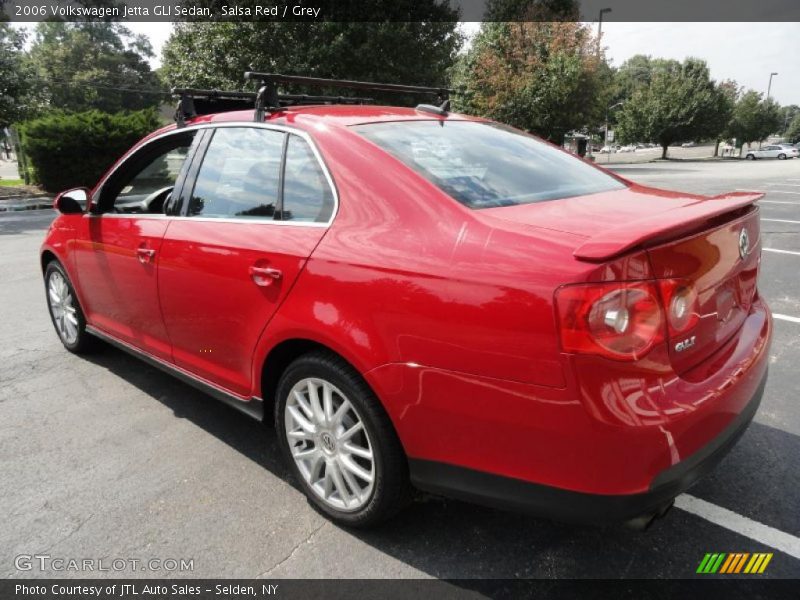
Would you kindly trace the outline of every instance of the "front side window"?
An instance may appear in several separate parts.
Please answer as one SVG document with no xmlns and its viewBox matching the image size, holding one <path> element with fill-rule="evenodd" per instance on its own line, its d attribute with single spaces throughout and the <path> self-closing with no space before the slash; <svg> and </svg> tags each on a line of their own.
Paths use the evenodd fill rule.
<svg viewBox="0 0 800 600">
<path fill-rule="evenodd" d="M 354 130 L 400 160 L 426 178 L 457 201 L 473 209 L 519 205 L 625 188 L 619 180 L 548 144 L 524 133 L 495 124 L 482 122 L 421 120 L 378 123 L 355 126 Z"/>
<path fill-rule="evenodd" d="M 299 136 L 290 135 L 287 146 L 284 181 L 282 220 L 313 222 L 327 222 L 332 214 L 334 206 L 334 198 L 329 184 L 309 144 Z"/>
<path fill-rule="evenodd" d="M 196 132 L 188 132 L 166 137 L 139 150 L 125 162 L 123 166 L 109 178 L 101 193 L 99 203 L 99 212 L 134 213 L 161 213 L 172 192 L 179 174 L 183 166 Z"/>
<path fill-rule="evenodd" d="M 248 127 L 223 127 L 215 131 L 202 162 L 189 203 L 188 216 L 196 216 L 224 218 L 274 218 L 279 195 L 281 164 L 285 134 L 278 131 Z"/>
</svg>

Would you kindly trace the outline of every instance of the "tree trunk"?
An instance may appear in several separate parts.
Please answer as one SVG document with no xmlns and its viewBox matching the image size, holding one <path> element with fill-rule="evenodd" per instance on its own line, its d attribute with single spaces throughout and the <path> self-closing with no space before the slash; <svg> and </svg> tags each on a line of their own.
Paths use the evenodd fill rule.
<svg viewBox="0 0 800 600">
<path fill-rule="evenodd" d="M 716 157 L 718 157 L 720 141 L 718 138 L 716 141 L 715 148 L 713 156 Z"/>
<path fill-rule="evenodd" d="M 666 160 L 667 156 L 668 144 L 662 144 L 662 154 L 661 158 Z"/>
</svg>

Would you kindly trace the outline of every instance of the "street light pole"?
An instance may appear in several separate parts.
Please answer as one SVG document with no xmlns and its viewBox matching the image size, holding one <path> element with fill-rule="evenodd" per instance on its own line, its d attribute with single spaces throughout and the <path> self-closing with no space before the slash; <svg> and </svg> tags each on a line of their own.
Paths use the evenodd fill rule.
<svg viewBox="0 0 800 600">
<path fill-rule="evenodd" d="M 600 53 L 601 45 L 602 32 L 603 14 L 612 12 L 612 8 L 603 8 L 599 11 L 598 28 L 597 55 L 601 54 Z"/>
<path fill-rule="evenodd" d="M 767 91 L 766 100 L 768 102 L 770 98 L 771 86 L 773 76 L 778 75 L 778 73 L 776 72 L 772 72 L 771 74 L 770 72 L 769 82 Z"/>
</svg>

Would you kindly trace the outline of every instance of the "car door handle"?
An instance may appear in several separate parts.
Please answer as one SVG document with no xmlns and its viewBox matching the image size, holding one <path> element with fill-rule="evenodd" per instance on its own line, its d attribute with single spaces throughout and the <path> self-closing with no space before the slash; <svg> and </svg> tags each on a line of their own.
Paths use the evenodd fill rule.
<svg viewBox="0 0 800 600">
<path fill-rule="evenodd" d="M 267 267 L 262 267 L 250 266 L 249 271 L 250 275 L 255 284 L 264 287 L 271 285 L 275 281 L 279 280 L 282 276 L 282 272 L 278 269 Z"/>
<path fill-rule="evenodd" d="M 143 264 L 147 264 L 152 262 L 156 253 L 157 252 L 153 249 L 141 247 L 136 250 L 138 261 Z"/>
</svg>

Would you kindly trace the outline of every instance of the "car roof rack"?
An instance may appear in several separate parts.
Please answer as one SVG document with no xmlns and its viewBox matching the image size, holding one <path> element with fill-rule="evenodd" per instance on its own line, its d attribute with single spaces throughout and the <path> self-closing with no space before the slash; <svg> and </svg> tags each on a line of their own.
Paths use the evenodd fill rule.
<svg viewBox="0 0 800 600">
<path fill-rule="evenodd" d="M 171 93 L 179 98 L 174 117 L 179 127 L 185 126 L 186 120 L 197 116 L 229 111 L 252 109 L 258 98 L 257 92 L 231 91 L 198 89 L 194 88 L 174 88 Z M 325 104 L 335 103 L 342 104 L 364 104 L 373 102 L 373 98 L 295 94 L 277 94 L 277 101 L 281 109 L 291 106 Z"/>
<path fill-rule="evenodd" d="M 290 94 L 279 94 L 277 90 L 278 84 L 292 84 L 312 87 L 339 88 L 380 92 L 434 95 L 437 99 L 437 105 L 421 104 L 417 106 L 417 110 L 443 115 L 450 110 L 449 96 L 454 91 L 444 87 L 431 87 L 320 78 L 248 71 L 245 75 L 245 81 L 259 81 L 258 92 L 208 90 L 189 88 L 174 88 L 172 93 L 180 98 L 175 113 L 175 120 L 179 127 L 185 126 L 186 120 L 201 115 L 234 110 L 240 110 L 254 107 L 254 121 L 259 122 L 263 121 L 267 112 L 273 112 L 292 106 L 336 103 L 341 104 L 365 104 L 374 102 L 373 98 L 324 95 Z"/>
<path fill-rule="evenodd" d="M 249 71 L 244 74 L 246 80 L 260 82 L 254 117 L 256 121 L 263 120 L 264 116 L 267 111 L 279 109 L 279 97 L 277 93 L 277 84 L 293 84 L 307 86 L 331 87 L 382 92 L 390 92 L 410 94 L 428 94 L 436 96 L 440 106 L 420 105 L 418 109 L 433 112 L 430 108 L 445 111 L 449 109 L 449 96 L 453 91 L 444 87 L 413 86 L 407 85 L 321 78 Z"/>
</svg>

